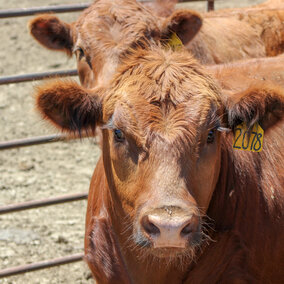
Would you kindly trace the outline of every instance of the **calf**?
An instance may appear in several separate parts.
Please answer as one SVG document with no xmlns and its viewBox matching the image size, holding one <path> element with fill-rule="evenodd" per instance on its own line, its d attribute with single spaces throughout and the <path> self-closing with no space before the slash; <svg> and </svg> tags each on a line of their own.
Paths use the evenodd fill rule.
<svg viewBox="0 0 284 284">
<path fill-rule="evenodd" d="M 130 49 L 121 60 L 117 73 L 107 86 L 99 86 L 89 89 L 70 81 L 57 81 L 38 88 L 36 104 L 42 116 L 64 132 L 92 135 L 98 127 L 102 130 L 102 155 L 97 165 L 91 182 L 87 208 L 85 246 L 85 258 L 98 283 L 284 283 L 283 258 L 284 159 L 283 155 L 284 139 L 284 89 L 265 83 L 257 84 L 244 91 L 223 96 L 214 81 L 192 56 L 183 50 L 173 51 L 153 43 L 149 46 L 141 42 L 135 49 Z M 263 152 L 256 153 L 232 149 L 233 134 L 241 122 L 247 124 L 249 136 L 253 134 L 250 129 L 257 123 L 264 129 Z M 258 149 L 261 143 L 257 135 Z"/>
<path fill-rule="evenodd" d="M 48 15 L 39 16 L 30 22 L 30 32 L 41 44 L 51 49 L 63 51 L 70 55 L 75 52 L 77 59 L 79 76 L 83 86 L 88 87 L 107 83 L 114 73 L 122 55 L 130 47 L 135 48 L 135 43 L 145 37 L 150 41 L 162 42 L 173 46 L 172 38 L 175 33 L 190 52 L 204 64 L 222 63 L 244 58 L 263 57 L 270 54 L 274 55 L 283 51 L 283 19 L 284 9 L 277 12 L 259 12 L 252 17 L 247 16 L 243 19 L 234 15 L 226 17 L 216 17 L 209 13 L 202 17 L 198 13 L 188 10 L 175 11 L 167 18 L 158 17 L 145 7 L 133 0 L 98 0 L 85 10 L 80 18 L 75 22 L 71 24 L 64 23 L 54 16 Z"/>
</svg>

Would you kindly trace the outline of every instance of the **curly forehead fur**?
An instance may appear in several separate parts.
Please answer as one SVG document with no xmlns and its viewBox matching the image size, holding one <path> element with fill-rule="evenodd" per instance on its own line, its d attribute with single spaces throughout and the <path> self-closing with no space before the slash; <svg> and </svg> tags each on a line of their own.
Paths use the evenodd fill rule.
<svg viewBox="0 0 284 284">
<path fill-rule="evenodd" d="M 114 113 L 120 113 L 118 121 L 121 121 L 123 117 L 127 116 L 128 124 L 138 124 L 144 132 L 150 129 L 150 133 L 160 133 L 164 137 L 168 138 L 171 142 L 178 137 L 183 137 L 182 140 L 191 141 L 196 134 L 197 125 L 207 124 L 208 127 L 215 123 L 217 118 L 221 115 L 221 102 L 219 90 L 212 79 L 206 73 L 197 61 L 190 55 L 184 51 L 175 51 L 157 46 L 153 46 L 148 50 L 141 48 L 132 53 L 130 51 L 125 57 L 124 62 L 118 70 L 119 75 L 114 78 L 110 91 L 104 100 L 104 120 L 107 121 L 112 117 Z M 208 121 L 208 116 L 213 119 Z"/>
</svg>

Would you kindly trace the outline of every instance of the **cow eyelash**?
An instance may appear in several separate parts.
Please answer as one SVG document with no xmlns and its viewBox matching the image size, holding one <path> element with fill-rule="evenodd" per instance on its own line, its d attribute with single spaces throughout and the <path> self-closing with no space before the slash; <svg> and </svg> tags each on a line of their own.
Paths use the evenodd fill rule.
<svg viewBox="0 0 284 284">
<path fill-rule="evenodd" d="M 212 129 L 208 132 L 207 140 L 207 144 L 211 144 L 213 143 L 215 139 L 215 135 L 216 131 L 225 132 L 230 132 L 231 130 L 227 128 L 219 126 L 217 127 L 216 127 Z"/>
<path fill-rule="evenodd" d="M 218 126 L 220 127 L 215 128 L 218 130 L 216 131 L 223 132 L 231 132 L 231 129 L 224 127 Z"/>
<path fill-rule="evenodd" d="M 80 47 L 76 47 L 73 51 L 75 53 L 79 53 L 79 59 L 80 59 L 85 56 L 84 50 Z"/>
</svg>

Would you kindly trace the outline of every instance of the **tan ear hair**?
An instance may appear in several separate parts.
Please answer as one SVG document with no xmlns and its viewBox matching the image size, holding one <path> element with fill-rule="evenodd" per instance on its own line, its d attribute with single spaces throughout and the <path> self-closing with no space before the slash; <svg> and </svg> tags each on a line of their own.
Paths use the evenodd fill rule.
<svg viewBox="0 0 284 284">
<path fill-rule="evenodd" d="M 202 25 L 202 17 L 197 12 L 189 10 L 176 10 L 170 17 L 166 18 L 163 24 L 162 29 L 163 33 L 166 38 L 170 38 L 172 34 L 172 33 L 176 33 L 184 45 L 191 41 L 194 37 L 199 31 Z"/>
<path fill-rule="evenodd" d="M 32 36 L 41 44 L 45 47 L 49 49 L 55 50 L 62 51 L 66 52 L 71 57 L 73 46 L 73 42 L 71 34 L 71 25 L 62 21 L 55 16 L 51 15 L 40 15 L 30 21 L 28 25 L 29 30 Z"/>
</svg>

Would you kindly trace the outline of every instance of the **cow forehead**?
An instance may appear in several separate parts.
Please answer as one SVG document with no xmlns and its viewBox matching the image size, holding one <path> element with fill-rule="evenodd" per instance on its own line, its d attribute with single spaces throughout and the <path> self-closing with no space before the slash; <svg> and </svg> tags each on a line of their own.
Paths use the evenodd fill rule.
<svg viewBox="0 0 284 284">
<path fill-rule="evenodd" d="M 126 58 L 124 63 L 119 70 L 119 74 L 115 77 L 111 88 L 105 98 L 104 103 L 104 122 L 112 121 L 112 127 L 120 128 L 138 132 L 138 136 L 146 137 L 154 133 L 158 134 L 170 141 L 178 139 L 187 136 L 187 138 L 196 136 L 196 131 L 204 127 L 210 127 L 213 122 L 209 117 L 217 117 L 221 115 L 221 101 L 218 89 L 211 78 L 205 73 L 203 69 L 190 55 L 185 52 L 174 52 L 170 50 L 158 48 L 150 51 L 144 50 L 139 50 Z"/>
<path fill-rule="evenodd" d="M 207 105 L 213 104 L 219 107 L 221 104 L 220 90 L 214 81 L 197 61 L 186 51 L 175 51 L 159 46 L 152 46 L 147 49 L 141 48 L 129 52 L 122 61 L 114 78 L 111 85 L 108 96 L 106 96 L 106 103 L 112 105 L 118 101 L 130 101 L 133 97 L 133 101 L 143 98 L 147 103 L 167 104 L 177 106 L 184 103 L 195 105 L 205 109 Z"/>
<path fill-rule="evenodd" d="M 75 26 L 76 33 L 75 37 L 81 39 L 81 41 L 91 49 L 92 47 L 99 48 L 113 48 L 118 45 L 127 46 L 132 42 L 140 37 L 143 37 L 149 35 L 154 31 L 158 32 L 157 21 L 157 17 L 155 17 L 146 9 L 141 5 L 135 1 L 123 0 L 114 2 L 105 0 L 103 1 L 95 1 L 81 16 L 77 21 Z"/>
</svg>

